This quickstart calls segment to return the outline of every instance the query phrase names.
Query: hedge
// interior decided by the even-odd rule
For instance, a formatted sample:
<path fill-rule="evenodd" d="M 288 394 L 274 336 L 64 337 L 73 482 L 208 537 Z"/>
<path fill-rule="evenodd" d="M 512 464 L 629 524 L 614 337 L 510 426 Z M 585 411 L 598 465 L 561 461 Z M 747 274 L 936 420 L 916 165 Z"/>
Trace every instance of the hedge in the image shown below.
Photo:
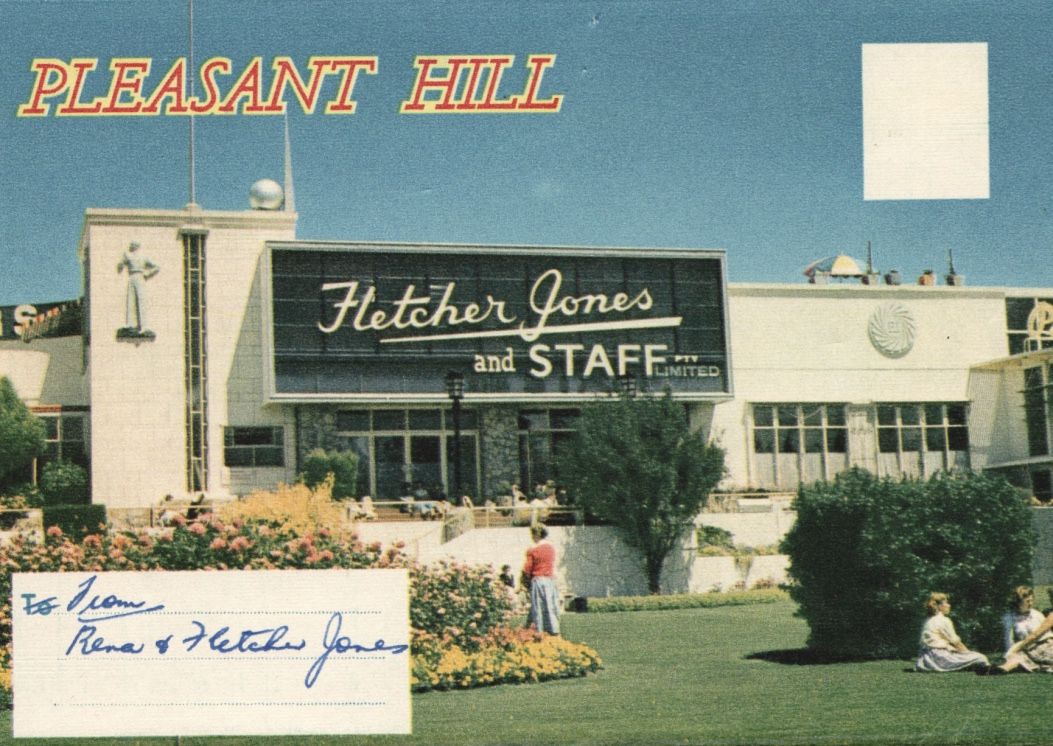
<path fill-rule="evenodd" d="M 790 558 L 790 594 L 810 628 L 808 647 L 826 655 L 847 658 L 910 657 L 916 653 L 919 630 L 925 618 L 924 602 L 930 592 L 945 592 L 951 596 L 953 622 L 967 646 L 991 652 L 1001 648 L 1001 617 L 1006 611 L 1010 592 L 1016 585 L 1029 583 L 1034 542 L 1031 513 L 1026 500 L 1002 478 L 971 472 L 939 473 L 927 481 L 880 479 L 861 469 L 851 469 L 832 481 L 801 487 L 794 504 L 798 518 L 781 545 Z"/>
<path fill-rule="evenodd" d="M 789 596 L 785 591 L 775 588 L 756 590 L 706 593 L 635 596 L 627 596 L 587 599 L 587 612 L 649 611 L 658 610 L 700 608 L 711 608 L 730 606 L 765 604 L 788 600 Z"/>
<path fill-rule="evenodd" d="M 58 526 L 65 535 L 78 539 L 90 534 L 99 532 L 100 526 L 105 527 L 107 521 L 106 508 L 104 504 L 68 504 L 66 505 L 45 505 L 42 510 L 43 523 L 45 527 Z"/>

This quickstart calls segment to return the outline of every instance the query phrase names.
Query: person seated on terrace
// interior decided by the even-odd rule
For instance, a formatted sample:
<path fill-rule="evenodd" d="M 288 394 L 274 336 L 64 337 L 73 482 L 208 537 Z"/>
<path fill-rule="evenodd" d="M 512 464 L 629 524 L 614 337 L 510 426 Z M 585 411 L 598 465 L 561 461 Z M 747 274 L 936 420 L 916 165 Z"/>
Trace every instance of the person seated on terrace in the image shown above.
<path fill-rule="evenodd" d="M 400 508 L 400 512 L 413 514 L 414 510 L 415 498 L 411 492 L 412 485 L 407 482 L 402 484 L 402 488 L 401 493 L 398 499 L 401 504 Z"/>
<path fill-rule="evenodd" d="M 1024 614 L 1019 611 L 1028 602 L 1020 601 L 1013 619 L 1020 618 L 1019 631 L 1014 623 L 1012 633 L 1014 639 L 1018 632 L 1028 631 L 1007 648 L 1005 663 L 991 669 L 991 673 L 1005 673 L 1015 670 L 1053 672 L 1053 612 L 1035 623 L 1035 618 L 1042 615 L 1027 606 L 1031 613 Z M 1033 594 L 1024 597 L 1033 603 Z"/>
<path fill-rule="evenodd" d="M 352 498 L 347 501 L 349 515 L 352 520 L 365 519 L 370 521 L 377 518 L 372 502 L 372 498 L 368 495 L 364 495 L 359 502 Z"/>
<path fill-rule="evenodd" d="M 165 527 L 170 526 L 177 522 L 179 518 L 184 516 L 183 511 L 176 506 L 172 504 L 173 498 L 172 494 L 166 494 L 162 502 L 161 512 L 158 518 L 158 524 Z"/>
<path fill-rule="evenodd" d="M 951 606 L 947 594 L 936 592 L 930 594 L 925 606 L 928 618 L 923 626 L 920 637 L 920 654 L 915 664 L 915 671 L 934 672 L 946 672 L 964 670 L 976 670 L 982 673 L 988 672 L 991 668 L 988 658 L 981 653 L 969 650 L 957 635 L 953 623 L 946 615 L 950 612 Z"/>
<path fill-rule="evenodd" d="M 204 505 L 205 500 L 206 498 L 205 493 L 202 492 L 192 501 L 186 512 L 186 518 L 192 521 L 207 513 L 211 512 L 210 508 Z"/>
<path fill-rule="evenodd" d="M 548 499 L 535 498 L 530 501 L 531 513 L 531 519 L 532 523 L 545 522 L 549 516 L 549 508 L 554 507 L 555 503 L 554 498 Z"/>

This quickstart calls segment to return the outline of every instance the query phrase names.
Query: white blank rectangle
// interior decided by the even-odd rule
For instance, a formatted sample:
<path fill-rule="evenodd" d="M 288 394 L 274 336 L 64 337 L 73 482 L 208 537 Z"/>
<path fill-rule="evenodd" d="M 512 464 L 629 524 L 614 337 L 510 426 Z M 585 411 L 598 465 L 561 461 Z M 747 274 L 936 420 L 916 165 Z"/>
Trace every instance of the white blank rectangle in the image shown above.
<path fill-rule="evenodd" d="M 16 700 L 12 725 L 15 737 L 339 734 L 411 733 L 408 575 L 406 570 L 304 570 L 280 571 L 57 573 L 18 573 L 13 576 L 14 661 L 13 682 Z"/>
<path fill-rule="evenodd" d="M 933 43 L 929 44 L 862 44 L 862 89 L 864 161 L 864 200 L 944 199 L 984 199 L 989 197 L 989 133 L 987 43 Z"/>

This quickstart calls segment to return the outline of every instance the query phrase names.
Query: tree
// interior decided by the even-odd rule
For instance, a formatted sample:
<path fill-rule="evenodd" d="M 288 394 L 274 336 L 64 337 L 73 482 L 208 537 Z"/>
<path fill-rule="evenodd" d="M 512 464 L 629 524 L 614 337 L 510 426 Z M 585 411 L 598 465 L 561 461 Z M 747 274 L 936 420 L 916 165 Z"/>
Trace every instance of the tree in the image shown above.
<path fill-rule="evenodd" d="M 42 422 L 32 414 L 19 397 L 10 380 L 5 376 L 0 376 L 0 484 L 13 477 L 19 476 L 21 472 L 34 458 L 42 453 L 44 449 L 45 430 Z"/>
<path fill-rule="evenodd" d="M 576 435 L 559 456 L 559 473 L 575 504 L 587 512 L 612 524 L 626 542 L 640 552 L 650 592 L 659 594 L 662 565 L 681 537 L 689 532 L 709 493 L 724 475 L 724 450 L 707 442 L 703 435 L 690 429 L 686 411 L 668 392 L 662 396 L 622 397 L 614 401 L 597 401 L 584 406 Z"/>

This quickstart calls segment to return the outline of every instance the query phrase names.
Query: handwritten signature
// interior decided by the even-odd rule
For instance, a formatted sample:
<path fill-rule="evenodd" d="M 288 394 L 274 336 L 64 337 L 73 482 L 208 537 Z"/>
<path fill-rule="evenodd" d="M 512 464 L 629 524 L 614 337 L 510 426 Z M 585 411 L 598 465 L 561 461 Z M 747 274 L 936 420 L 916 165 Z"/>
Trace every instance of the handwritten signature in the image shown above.
<path fill-rule="evenodd" d="M 306 688 L 311 688 L 314 684 L 332 653 L 340 654 L 349 652 L 360 653 L 389 652 L 394 655 L 401 654 L 410 648 L 408 644 L 388 644 L 382 639 L 377 639 L 370 648 L 352 642 L 349 636 L 341 636 L 342 616 L 341 612 L 334 612 L 327 623 L 323 636 L 324 652 L 312 663 L 305 677 L 304 682 Z"/>
<path fill-rule="evenodd" d="M 77 586 L 77 591 L 65 608 L 73 613 L 80 625 L 65 651 L 65 655 L 91 656 L 100 654 L 139 655 L 147 648 L 143 641 L 111 640 L 106 637 L 103 622 L 164 610 L 164 604 L 123 598 L 114 594 L 93 593 L 97 577 L 92 575 Z M 222 655 L 237 654 L 262 654 L 304 650 L 309 647 L 307 639 L 292 633 L 288 624 L 236 630 L 227 625 L 210 628 L 203 621 L 191 620 L 192 632 L 179 638 L 174 632 L 153 641 L 159 655 L 166 655 L 175 643 L 188 653 L 197 649 Z M 342 612 L 333 612 L 327 621 L 321 638 L 322 652 L 311 662 L 304 679 L 304 686 L 309 689 L 314 686 L 331 656 L 350 653 L 399 655 L 410 649 L 406 643 L 388 643 L 382 638 L 366 644 L 355 642 L 345 631 Z M 48 615 L 59 603 L 54 596 L 35 601 L 36 594 L 22 594 L 25 602 L 24 611 L 29 615 Z"/>

